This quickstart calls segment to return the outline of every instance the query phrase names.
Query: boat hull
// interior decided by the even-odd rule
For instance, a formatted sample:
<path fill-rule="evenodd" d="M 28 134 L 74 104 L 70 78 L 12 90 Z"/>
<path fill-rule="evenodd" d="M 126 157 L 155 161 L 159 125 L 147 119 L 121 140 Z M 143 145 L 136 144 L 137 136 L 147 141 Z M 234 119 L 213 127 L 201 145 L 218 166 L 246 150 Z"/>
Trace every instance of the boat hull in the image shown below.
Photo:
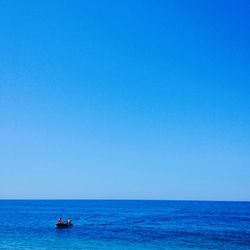
<path fill-rule="evenodd" d="M 73 226 L 73 224 L 59 223 L 57 225 L 56 223 L 56 228 L 61 228 L 59 229 L 65 228 L 69 228 Z"/>

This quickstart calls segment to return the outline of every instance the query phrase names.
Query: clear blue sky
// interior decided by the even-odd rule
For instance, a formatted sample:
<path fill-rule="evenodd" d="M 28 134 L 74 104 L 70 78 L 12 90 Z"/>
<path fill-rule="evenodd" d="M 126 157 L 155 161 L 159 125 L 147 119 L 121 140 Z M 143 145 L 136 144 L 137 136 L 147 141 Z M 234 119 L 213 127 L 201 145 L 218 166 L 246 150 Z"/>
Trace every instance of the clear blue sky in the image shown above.
<path fill-rule="evenodd" d="M 0 0 L 0 170 L 1 174 L 0 198 L 76 198 L 171 199 L 250 200 L 250 15 L 250 1 L 244 1 L 69 1 L 14 1 Z"/>

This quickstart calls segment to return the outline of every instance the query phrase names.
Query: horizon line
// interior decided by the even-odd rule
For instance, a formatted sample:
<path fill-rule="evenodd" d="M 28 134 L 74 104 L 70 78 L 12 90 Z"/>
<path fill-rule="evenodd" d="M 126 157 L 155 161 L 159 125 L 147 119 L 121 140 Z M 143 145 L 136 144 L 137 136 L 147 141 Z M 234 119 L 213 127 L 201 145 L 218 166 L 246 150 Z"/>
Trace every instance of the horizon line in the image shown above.
<path fill-rule="evenodd" d="M 0 201 L 174 201 L 193 202 L 250 202 L 250 200 L 209 200 L 203 199 L 205 200 L 195 199 L 132 199 L 108 198 L 107 199 L 103 198 L 45 198 L 47 199 L 43 198 L 0 198 Z"/>

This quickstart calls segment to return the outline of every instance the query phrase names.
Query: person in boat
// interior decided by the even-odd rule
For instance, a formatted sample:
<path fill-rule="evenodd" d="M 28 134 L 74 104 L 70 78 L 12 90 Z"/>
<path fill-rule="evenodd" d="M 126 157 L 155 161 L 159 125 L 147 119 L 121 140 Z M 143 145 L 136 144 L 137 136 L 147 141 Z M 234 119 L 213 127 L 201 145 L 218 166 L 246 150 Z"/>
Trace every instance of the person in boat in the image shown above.
<path fill-rule="evenodd" d="M 58 224 L 63 224 L 63 223 L 61 216 L 58 220 Z"/>
<path fill-rule="evenodd" d="M 68 224 L 66 225 L 71 225 L 71 220 L 72 219 L 68 218 L 66 223 Z"/>

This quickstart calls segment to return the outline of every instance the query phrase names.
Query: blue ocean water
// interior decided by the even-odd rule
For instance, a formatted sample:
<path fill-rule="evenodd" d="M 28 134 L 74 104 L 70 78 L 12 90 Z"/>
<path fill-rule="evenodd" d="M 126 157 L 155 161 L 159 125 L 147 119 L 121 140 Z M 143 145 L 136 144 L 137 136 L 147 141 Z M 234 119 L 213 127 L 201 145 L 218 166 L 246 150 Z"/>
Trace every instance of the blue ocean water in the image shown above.
<path fill-rule="evenodd" d="M 42 201 L 0 200 L 0 216 L 1 220 L 0 235 L 0 249 L 124 249 L 204 249 L 250 249 L 250 202 L 209 202 L 187 201 L 118 201 L 90 200 Z M 59 216 L 65 217 L 71 216 L 74 227 L 67 229 L 56 229 L 55 224 Z"/>

